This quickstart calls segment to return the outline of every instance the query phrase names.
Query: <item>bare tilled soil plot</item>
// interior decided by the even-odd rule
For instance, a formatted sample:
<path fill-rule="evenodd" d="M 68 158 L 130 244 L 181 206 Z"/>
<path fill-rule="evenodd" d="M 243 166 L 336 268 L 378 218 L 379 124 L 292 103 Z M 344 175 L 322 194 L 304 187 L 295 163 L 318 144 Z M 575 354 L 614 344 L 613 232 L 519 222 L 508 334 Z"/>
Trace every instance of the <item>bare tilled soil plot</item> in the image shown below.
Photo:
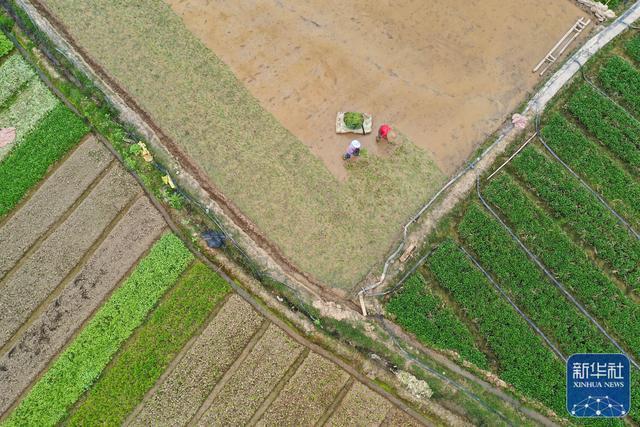
<path fill-rule="evenodd" d="M 203 426 L 210 425 L 245 425 L 303 351 L 303 347 L 296 343 L 272 323 L 267 330 L 238 369 L 231 376 L 228 381 L 218 392 L 214 391 L 208 400 L 213 398 L 210 405 L 198 423 Z"/>
<path fill-rule="evenodd" d="M 189 343 L 134 412 L 129 417 L 125 425 L 155 426 L 202 425 L 287 425 L 306 426 L 329 421 L 333 426 L 356 421 L 361 424 L 372 425 L 380 424 L 391 410 L 396 408 L 392 403 L 353 378 L 337 365 L 309 349 L 294 337 L 262 317 L 246 302 L 237 295 L 232 295 L 212 318 L 201 334 Z"/>
<path fill-rule="evenodd" d="M 251 308 L 249 304 L 236 295 L 233 295 L 198 338 L 184 356 L 143 402 L 139 412 L 131 424 L 140 426 L 159 425 L 184 425 L 193 417 L 224 373 L 228 369 L 259 330 L 264 331 L 265 324 L 263 318 Z"/>
<path fill-rule="evenodd" d="M 27 254 L 5 277 L 0 286 L 0 346 L 4 346 L 8 340 L 37 307 L 47 298 L 82 259 L 101 236 L 114 222 L 122 211 L 141 191 L 131 176 L 119 165 L 114 165 L 69 217 L 31 253 Z"/>
<path fill-rule="evenodd" d="M 113 159 L 108 150 L 91 136 L 87 141 L 81 144 L 70 156 L 35 192 L 22 208 L 16 211 L 0 228 L 0 280 L 36 241 L 43 236 L 55 222 L 60 220 L 78 199 L 89 187 Z"/>
<path fill-rule="evenodd" d="M 355 382 L 345 397 L 337 410 L 333 413 L 326 424 L 328 426 L 351 426 L 360 425 L 365 426 L 380 425 L 392 408 L 391 404 L 379 395 L 375 393 L 359 382 Z"/>
<path fill-rule="evenodd" d="M 381 425 L 385 427 L 394 427 L 398 426 L 409 427 L 409 426 L 414 427 L 420 426 L 421 424 L 404 412 L 396 408 L 391 410 L 386 417 Z"/>
<path fill-rule="evenodd" d="M 349 375 L 331 362 L 312 352 L 306 359 L 267 410 L 257 424 L 262 426 L 279 425 L 289 425 L 294 426 L 315 424 L 327 410 L 341 390 L 349 380 Z"/>
<path fill-rule="evenodd" d="M 58 353 L 89 316 L 93 313 L 161 233 L 165 226 L 164 220 L 151 204 L 147 198 L 140 198 L 125 215 L 83 267 L 74 275 L 58 297 L 50 303 L 39 317 L 21 334 L 16 342 L 0 356 L 0 413 L 3 413 L 54 356 Z"/>

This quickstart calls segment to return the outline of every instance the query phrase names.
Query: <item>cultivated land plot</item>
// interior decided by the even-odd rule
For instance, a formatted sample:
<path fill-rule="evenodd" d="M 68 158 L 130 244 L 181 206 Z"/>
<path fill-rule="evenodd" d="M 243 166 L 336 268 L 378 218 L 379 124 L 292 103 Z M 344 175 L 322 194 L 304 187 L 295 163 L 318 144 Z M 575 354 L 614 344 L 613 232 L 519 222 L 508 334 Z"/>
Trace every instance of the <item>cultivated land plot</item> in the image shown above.
<path fill-rule="evenodd" d="M 348 9 L 354 21 L 342 22 L 344 4 L 321 8 L 319 1 L 303 6 L 268 2 L 226 5 L 148 0 L 123 5 L 104 0 L 90 1 L 39 0 L 53 15 L 57 22 L 116 85 L 128 93 L 174 143 L 176 150 L 190 159 L 204 181 L 212 183 L 258 230 L 296 266 L 329 285 L 349 290 L 384 258 L 403 224 L 443 183 L 445 175 L 458 165 L 535 84 L 530 69 L 581 14 L 570 1 L 477 2 L 472 4 L 443 2 L 428 8 L 418 3 L 383 9 L 374 2 L 361 2 Z M 341 180 L 323 162 L 316 147 L 327 145 L 316 136 L 303 135 L 303 130 L 331 136 L 331 123 L 322 127 L 315 120 L 324 121 L 334 99 L 360 108 L 371 105 L 383 112 L 379 116 L 396 120 L 409 139 L 387 156 L 369 155 L 349 167 L 347 179 Z M 329 33 L 340 34 L 341 39 L 325 41 Z M 328 156 L 342 168 L 337 152 Z M 318 115 L 307 118 L 310 109 L 317 109 Z M 244 42 L 237 33 L 247 32 Z M 359 88 L 349 93 L 344 87 Z M 338 100 L 343 92 L 348 101 Z M 184 22 L 175 12 L 184 13 Z"/>
<path fill-rule="evenodd" d="M 356 416 L 363 420 L 371 418 L 369 425 L 380 424 L 388 412 L 396 408 L 392 403 L 360 383 L 351 379 L 349 374 L 333 363 L 306 348 L 275 325 L 264 319 L 237 295 L 231 295 L 200 334 L 187 345 L 125 424 L 142 425 L 246 425 L 250 424 L 273 425 L 312 425 L 321 419 L 328 420 L 336 412 L 336 422 Z M 354 387 L 345 391 L 344 401 L 334 402 L 344 385 Z M 365 408 L 371 409 L 371 414 L 360 413 Z"/>
<path fill-rule="evenodd" d="M 80 145 L 62 165 L 50 175 L 29 199 L 23 207 L 15 212 L 0 229 L 0 279 L 4 276 L 36 241 L 45 234 L 50 227 L 59 220 L 89 187 L 113 159 L 108 150 L 93 138 L 89 138 L 86 142 Z M 20 236 L 19 240 L 14 236 Z"/>
<path fill-rule="evenodd" d="M 351 388 L 336 411 L 330 417 L 326 425 L 329 426 L 380 425 L 392 408 L 391 404 L 362 384 L 357 382 Z"/>
<path fill-rule="evenodd" d="M 634 233 L 624 222 L 638 228 L 637 194 L 640 183 L 636 170 L 640 152 L 640 124 L 637 113 L 640 102 L 636 86 L 629 81 L 640 81 L 640 71 L 630 58 L 640 44 L 640 37 L 630 40 L 630 35 L 623 35 L 612 47 L 595 57 L 583 71 L 590 82 L 582 80 L 582 74 L 561 94 L 542 117 L 541 136 L 562 160 L 583 180 L 584 185 L 535 139 L 490 181 L 482 179 L 480 189 L 483 199 L 469 202 L 449 229 L 451 234 L 428 259 L 427 264 L 435 279 L 424 286 L 444 289 L 454 302 L 465 309 L 457 314 L 479 326 L 470 330 L 488 343 L 487 358 L 496 360 L 497 374 L 527 396 L 537 399 L 564 417 L 565 411 L 563 357 L 580 352 L 625 352 L 637 363 L 640 298 L 640 247 Z M 421 340 L 429 344 L 421 335 L 433 313 L 415 311 L 415 304 L 402 312 L 408 317 L 403 324 Z M 554 284 L 507 232 L 508 228 L 561 285 Z M 388 307 L 403 301 L 408 305 L 418 293 L 410 286 L 406 286 L 401 295 L 390 300 Z M 632 404 L 637 408 L 640 386 L 636 369 L 632 368 Z M 500 293 L 484 275 L 481 267 L 511 300 Z M 628 417 L 636 423 L 640 422 L 640 412 L 633 410 Z M 624 43 L 629 49 L 619 49 Z M 612 213 L 606 205 L 618 211 Z"/>
<path fill-rule="evenodd" d="M 0 371 L 0 413 L 4 412 L 10 404 L 61 349 L 79 327 L 102 303 L 105 297 L 113 290 L 146 250 L 159 236 L 165 226 L 164 220 L 146 198 L 141 198 L 130 209 L 83 267 L 74 275 L 58 297 L 53 300 L 0 359 L 0 363 L 5 369 Z"/>
<path fill-rule="evenodd" d="M 140 192 L 133 179 L 121 166 L 117 165 L 111 169 L 73 213 L 32 253 L 9 274 L 1 285 L 3 291 L 0 295 L 0 345 L 4 345 L 10 337 L 37 307 L 61 282 L 71 271 L 103 233 L 117 217 L 124 207 L 132 201 Z"/>
<path fill-rule="evenodd" d="M 465 0 L 411 1 L 391 4 L 369 0 L 345 3 L 337 0 L 314 0 L 305 2 L 266 0 L 256 1 L 212 2 L 201 0 L 167 0 L 189 30 L 225 62 L 263 106 L 316 155 L 334 175 L 345 178 L 348 174 L 340 157 L 352 136 L 337 137 L 334 132 L 336 111 L 367 111 L 373 113 L 376 123 L 393 122 L 411 141 L 431 154 L 439 168 L 447 174 L 452 173 L 522 100 L 540 78 L 530 71 L 582 13 L 571 1 L 522 0 L 509 2 L 490 0 L 471 2 Z M 373 136 L 362 138 L 367 149 L 378 152 Z"/>

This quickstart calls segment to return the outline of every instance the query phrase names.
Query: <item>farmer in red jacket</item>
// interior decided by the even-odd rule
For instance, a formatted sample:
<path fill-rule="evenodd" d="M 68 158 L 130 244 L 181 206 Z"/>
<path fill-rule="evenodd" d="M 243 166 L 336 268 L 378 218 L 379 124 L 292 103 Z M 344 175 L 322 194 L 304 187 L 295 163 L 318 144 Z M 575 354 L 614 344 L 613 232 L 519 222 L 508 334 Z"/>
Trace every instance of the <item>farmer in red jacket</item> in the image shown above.
<path fill-rule="evenodd" d="M 395 139 L 395 134 L 392 129 L 390 125 L 386 124 L 382 124 L 379 129 L 378 134 L 375 141 L 379 142 L 382 140 L 384 140 L 388 142 L 393 142 L 393 139 Z"/>

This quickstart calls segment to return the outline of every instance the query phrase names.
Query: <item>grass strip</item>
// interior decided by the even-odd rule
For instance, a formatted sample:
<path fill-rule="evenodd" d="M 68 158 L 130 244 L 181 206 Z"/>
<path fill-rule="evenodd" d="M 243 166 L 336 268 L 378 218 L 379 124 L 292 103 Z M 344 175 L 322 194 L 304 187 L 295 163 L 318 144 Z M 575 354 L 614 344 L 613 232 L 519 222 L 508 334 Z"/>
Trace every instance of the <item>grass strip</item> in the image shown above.
<path fill-rule="evenodd" d="M 428 261 L 429 267 L 440 283 L 476 322 L 498 362 L 500 378 L 511 384 L 518 390 L 526 395 L 538 400 L 559 413 L 563 413 L 565 405 L 564 399 L 565 393 L 564 365 L 543 342 L 513 309 L 493 288 L 481 272 L 474 267 L 463 253 L 458 249 L 453 241 L 447 240 L 432 255 Z"/>
<path fill-rule="evenodd" d="M 0 59 L 8 54 L 13 50 L 14 46 L 12 42 L 4 33 L 0 32 Z"/>
<path fill-rule="evenodd" d="M 223 298 L 230 289 L 229 285 L 219 276 L 199 261 L 180 279 L 175 287 L 153 312 L 149 319 L 129 341 L 122 351 L 89 391 L 85 400 L 83 400 L 66 424 L 73 426 L 96 425 L 121 425 L 128 415 L 142 400 L 145 394 L 155 383 L 174 357 L 205 321 L 211 311 Z"/>
<path fill-rule="evenodd" d="M 166 234 L 153 246 L 149 253 L 138 265 L 132 273 L 101 308 L 77 337 L 29 392 L 25 398 L 4 423 L 8 426 L 17 426 L 30 425 L 51 426 L 56 424 L 64 417 L 68 410 L 98 377 L 121 345 L 141 323 L 163 294 L 178 278 L 194 257 L 174 234 Z"/>
<path fill-rule="evenodd" d="M 9 56 L 0 67 L 0 108 L 24 86 L 30 79 L 35 78 L 35 73 L 26 61 L 18 54 L 14 54 Z"/>
<path fill-rule="evenodd" d="M 483 368 L 488 368 L 487 360 L 484 354 L 476 348 L 473 336 L 465 324 L 461 322 L 453 311 L 445 305 L 441 298 L 429 289 L 422 275 L 418 273 L 411 276 L 405 283 L 401 292 L 395 295 L 386 305 L 386 310 L 395 317 L 395 321 L 407 330 L 416 335 L 419 340 L 431 346 L 447 350 L 454 350 L 463 358 Z"/>
<path fill-rule="evenodd" d="M 638 35 L 628 41 L 625 45 L 625 52 L 634 60 L 640 64 L 640 35 Z"/>
<path fill-rule="evenodd" d="M 88 130 L 80 118 L 62 104 L 58 104 L 39 124 L 37 128 L 28 135 L 22 143 L 12 149 L 5 159 L 0 162 L 0 212 L 0 219 L 16 206 L 31 187 L 41 180 L 46 174 L 50 166 L 58 160 L 82 139 Z"/>
<path fill-rule="evenodd" d="M 567 105 L 569 110 L 597 139 L 631 167 L 636 175 L 640 175 L 640 123 L 631 117 L 611 101 L 600 94 L 589 85 L 583 84 L 572 96 Z"/>
<path fill-rule="evenodd" d="M 513 172 L 521 178 L 528 188 L 545 203 L 553 217 L 571 230 L 578 241 L 594 250 L 597 257 L 605 262 L 609 270 L 633 289 L 640 289 L 640 244 L 616 218 L 586 189 L 574 178 L 570 176 L 558 162 L 548 160 L 539 152 L 532 147 L 528 147 L 511 162 Z"/>
<path fill-rule="evenodd" d="M 598 75 L 599 80 L 603 87 L 610 93 L 614 94 L 621 99 L 624 106 L 637 117 L 640 117 L 640 71 L 627 61 L 619 56 L 612 56 L 601 69 Z"/>
<path fill-rule="evenodd" d="M 595 266 L 587 256 L 555 222 L 527 196 L 511 178 L 505 174 L 491 181 L 485 190 L 486 197 L 501 210 L 524 243 L 585 306 L 591 313 L 603 321 L 605 327 L 623 340 L 634 354 L 640 354 L 640 307 L 620 291 L 616 285 Z"/>
<path fill-rule="evenodd" d="M 556 342 L 561 352 L 567 355 L 578 353 L 601 352 L 615 352 L 615 348 L 606 339 L 578 310 L 573 304 L 569 302 L 517 245 L 502 226 L 487 212 L 477 204 L 472 204 L 465 214 L 458 228 L 462 238 L 475 252 L 483 265 L 492 272 L 505 291 L 511 296 L 517 306 L 528 315 L 531 319 L 551 340 Z"/>
<path fill-rule="evenodd" d="M 621 167 L 603 150 L 599 146 L 589 139 L 576 127 L 559 114 L 554 114 L 541 132 L 550 147 L 597 191 L 608 200 L 613 207 L 620 213 L 637 224 L 640 223 L 640 184 L 625 169 Z"/>

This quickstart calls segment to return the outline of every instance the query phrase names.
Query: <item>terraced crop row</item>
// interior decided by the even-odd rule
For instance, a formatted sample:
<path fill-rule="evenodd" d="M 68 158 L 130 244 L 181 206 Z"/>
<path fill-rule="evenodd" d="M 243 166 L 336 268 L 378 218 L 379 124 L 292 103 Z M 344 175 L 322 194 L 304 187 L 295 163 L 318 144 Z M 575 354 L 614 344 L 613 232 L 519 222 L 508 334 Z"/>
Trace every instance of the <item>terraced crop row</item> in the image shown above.
<path fill-rule="evenodd" d="M 619 157 L 623 161 L 627 163 L 636 176 L 640 176 L 640 122 L 630 116 L 609 100 L 601 95 L 589 85 L 584 84 L 574 93 L 568 103 L 568 109 L 598 140 Z"/>
<path fill-rule="evenodd" d="M 599 72 L 598 77 L 601 84 L 607 91 L 614 94 L 623 101 L 624 106 L 638 117 L 640 117 L 640 71 L 627 61 L 619 56 L 612 56 Z"/>
<path fill-rule="evenodd" d="M 634 238 L 624 226 L 591 194 L 574 179 L 567 174 L 560 164 L 549 160 L 533 147 L 528 147 L 511 162 L 513 173 L 519 177 L 534 194 L 543 201 L 555 219 L 573 231 L 579 242 L 596 251 L 598 258 L 605 262 L 610 272 L 619 278 L 633 289 L 640 289 L 640 241 Z"/>
<path fill-rule="evenodd" d="M 561 293 L 543 274 L 510 237 L 500 224 L 478 205 L 473 204 L 468 209 L 458 227 L 462 239 L 474 250 L 482 264 L 493 273 L 505 290 L 519 307 L 544 331 L 551 340 L 556 342 L 561 352 L 566 355 L 578 353 L 601 352 L 612 352 L 616 350 L 594 326 Z"/>
<path fill-rule="evenodd" d="M 554 114 L 542 130 L 542 134 L 547 144 L 575 171 L 579 174 L 597 191 L 610 202 L 614 209 L 636 225 L 640 224 L 640 183 L 625 170 L 621 167 L 600 147 L 586 137 L 577 127 L 570 123 L 559 114 Z"/>
<path fill-rule="evenodd" d="M 483 274 L 474 267 L 453 241 L 447 239 L 428 260 L 429 269 L 433 272 L 440 285 L 450 292 L 452 297 L 468 314 L 477 323 L 478 328 L 485 338 L 491 351 L 496 357 L 499 369 L 499 376 L 525 394 L 542 402 L 559 413 L 564 410 L 564 365 L 533 331 L 528 325 L 492 287 Z"/>
<path fill-rule="evenodd" d="M 459 353 L 461 357 L 483 368 L 488 368 L 486 356 L 476 348 L 473 336 L 466 326 L 462 323 L 451 309 L 431 290 L 426 285 L 424 278 L 419 273 L 410 277 L 403 286 L 403 291 L 392 298 L 386 306 L 387 311 L 395 316 L 395 321 L 404 328 L 416 335 L 419 340 L 437 348 L 454 350 Z"/>
<path fill-rule="evenodd" d="M 192 260 L 193 256 L 173 234 L 167 234 L 160 239 L 127 279 L 101 308 L 76 338 L 33 387 L 5 422 L 7 426 L 32 425 L 54 425 L 64 417 L 69 409 L 100 374 L 122 343 L 144 319 L 146 315 Z"/>
<path fill-rule="evenodd" d="M 640 306 L 621 291 L 589 258 L 555 222 L 526 195 L 512 179 L 505 175 L 497 178 L 486 187 L 485 192 L 488 199 L 499 208 L 525 245 L 535 254 L 591 313 L 603 321 L 607 330 L 622 338 L 633 354 L 640 354 Z"/>
<path fill-rule="evenodd" d="M 155 383 L 173 358 L 206 320 L 212 310 L 230 290 L 229 285 L 202 263 L 197 263 L 190 268 L 152 313 L 145 323 L 126 344 L 97 382 L 91 387 L 87 394 L 66 422 L 67 425 L 119 425 L 140 402 L 146 393 Z"/>
<path fill-rule="evenodd" d="M 628 41 L 625 45 L 625 50 L 628 55 L 637 62 L 640 63 L 640 36 L 636 36 Z"/>

